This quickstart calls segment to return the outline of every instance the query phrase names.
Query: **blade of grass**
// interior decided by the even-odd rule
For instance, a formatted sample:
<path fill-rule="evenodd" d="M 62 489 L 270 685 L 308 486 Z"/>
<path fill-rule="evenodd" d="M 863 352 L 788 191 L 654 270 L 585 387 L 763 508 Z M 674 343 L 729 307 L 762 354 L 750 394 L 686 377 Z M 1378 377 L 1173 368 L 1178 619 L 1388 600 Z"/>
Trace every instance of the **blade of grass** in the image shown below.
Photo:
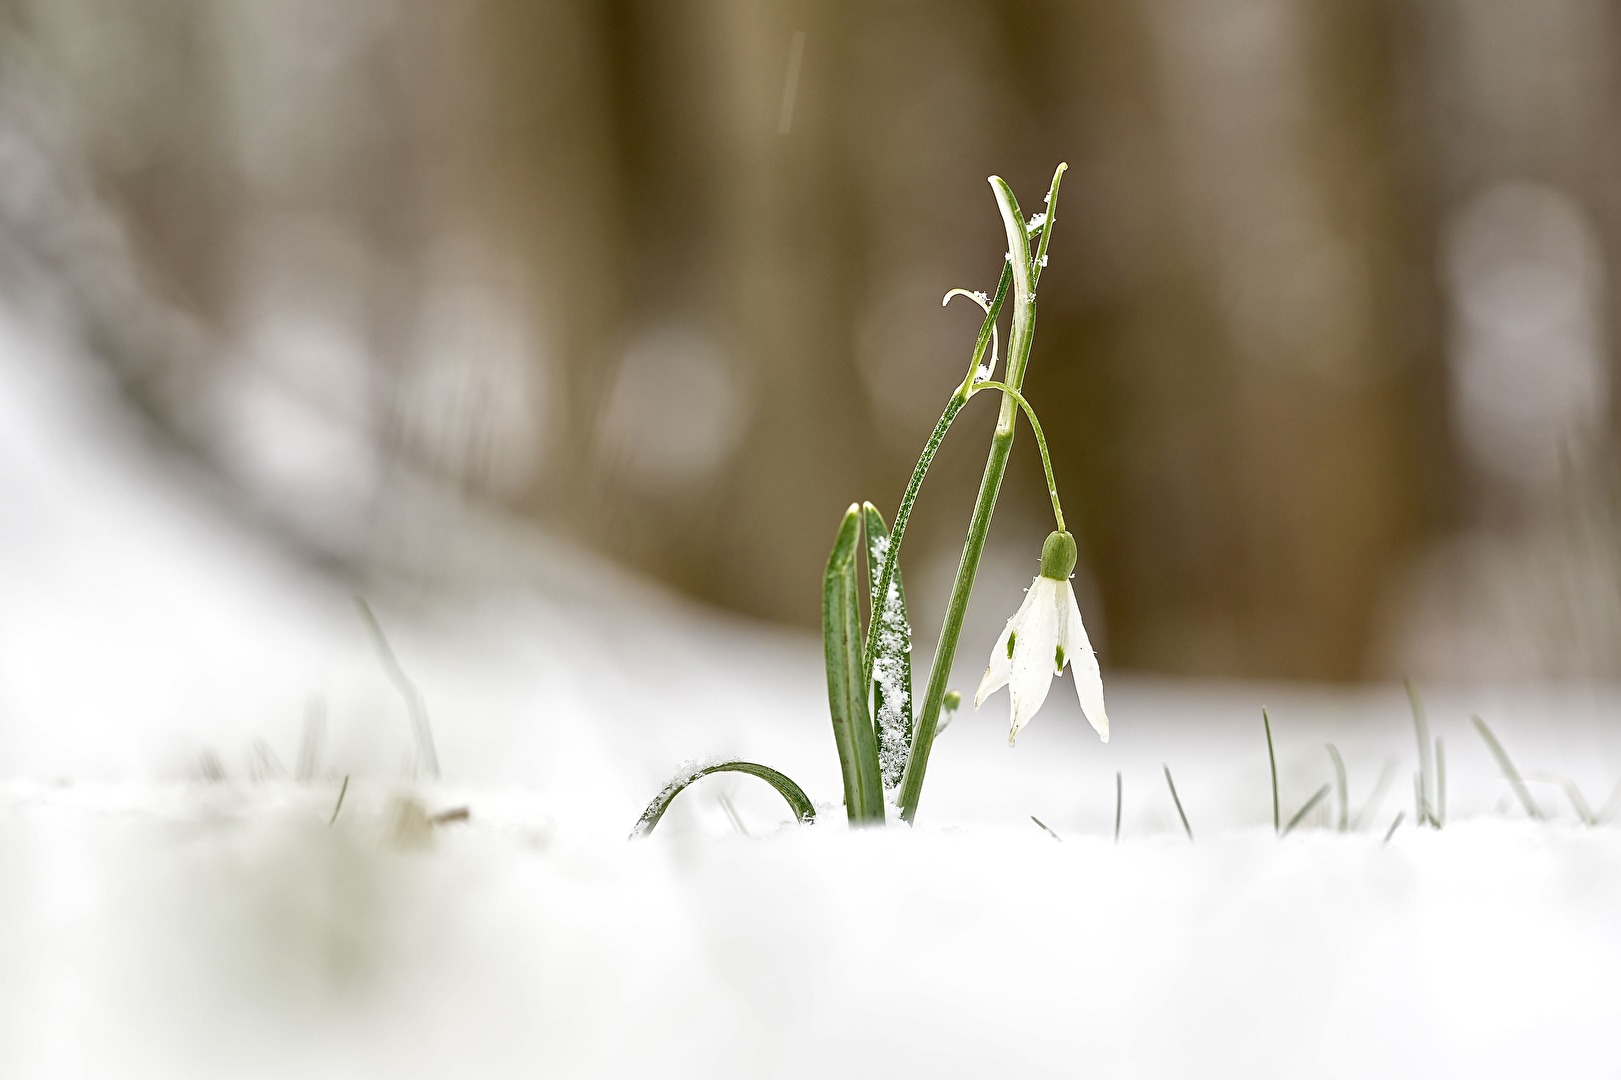
<path fill-rule="evenodd" d="M 1387 845 L 1405 817 L 1405 811 L 1400 811 L 1391 824 L 1384 836 L 1382 842 L 1382 846 Z"/>
<path fill-rule="evenodd" d="M 862 671 L 863 660 L 856 559 L 861 529 L 861 507 L 852 503 L 843 519 L 824 574 L 823 607 L 824 648 L 830 713 L 840 762 L 848 819 L 853 823 L 883 824 L 885 814 L 875 732 L 868 710 L 868 693 Z"/>
<path fill-rule="evenodd" d="M 781 772 L 759 764 L 738 760 L 733 760 L 704 765 L 692 766 L 673 778 L 655 797 L 643 813 L 630 834 L 630 840 L 645 837 L 651 833 L 677 795 L 701 778 L 719 772 L 737 772 L 754 776 L 769 783 L 787 802 L 799 823 L 812 823 L 815 818 L 815 808 L 801 787 Z"/>
<path fill-rule="evenodd" d="M 328 823 L 330 827 L 336 821 L 344 801 L 349 783 L 350 777 L 346 774 L 343 779 L 337 799 Z"/>
<path fill-rule="evenodd" d="M 1281 835 L 1279 791 L 1274 744 L 1267 710 L 1263 707 L 1262 712 L 1267 744 L 1271 782 L 1273 819 L 1275 834 Z"/>
<path fill-rule="evenodd" d="M 1590 808 L 1578 786 L 1572 780 L 1565 778 L 1562 785 L 1573 808 L 1583 823 L 1589 826 L 1596 825 L 1599 820 Z"/>
<path fill-rule="evenodd" d="M 1436 773 L 1435 806 L 1433 810 L 1433 820 L 1437 828 L 1443 827 L 1446 819 L 1446 762 L 1442 737 L 1437 737 L 1434 744 Z"/>
<path fill-rule="evenodd" d="M 418 764 L 424 767 L 431 779 L 440 779 L 440 769 L 424 698 L 400 664 L 371 608 L 365 599 L 357 596 L 355 602 L 360 617 L 367 630 L 386 674 L 404 700 L 412 727 L 418 758 Z"/>
<path fill-rule="evenodd" d="M 1562 789 L 1578 817 L 1587 825 L 1598 824 L 1599 815 L 1594 814 L 1579 787 L 1571 778 L 1559 774 L 1549 773 L 1528 773 L 1524 776 L 1527 781 L 1548 783 L 1557 785 Z"/>
<path fill-rule="evenodd" d="M 1621 782 L 1618 782 L 1612 793 L 1595 816 L 1595 823 L 1607 821 L 1621 806 Z"/>
<path fill-rule="evenodd" d="M 325 702 L 319 698 L 312 698 L 307 705 L 297 764 L 296 779 L 300 782 L 308 782 L 314 779 L 318 767 L 325 726 Z"/>
<path fill-rule="evenodd" d="M 1061 841 L 1061 837 L 1037 817 L 1030 814 L 1030 820 L 1050 835 L 1056 841 Z"/>
<path fill-rule="evenodd" d="M 1193 841 L 1193 834 L 1189 822 L 1179 798 L 1173 779 L 1167 764 L 1161 763 L 1171 796 L 1189 841 Z"/>
<path fill-rule="evenodd" d="M 1120 836 L 1122 815 L 1123 797 L 1123 781 L 1121 772 L 1117 771 L 1116 776 L 1116 796 L 1114 830 L 1114 841 L 1117 845 Z"/>
<path fill-rule="evenodd" d="M 1500 769 L 1508 780 L 1513 791 L 1530 817 L 1540 822 L 1547 819 L 1532 797 L 1526 784 L 1501 743 L 1482 718 L 1477 715 L 1471 717 L 1471 721 L 1496 760 Z"/>
<path fill-rule="evenodd" d="M 1336 747 L 1331 743 L 1326 745 L 1327 751 L 1331 758 L 1335 771 L 1339 808 L 1339 831 L 1346 832 L 1349 826 L 1349 797 L 1347 772 L 1342 758 Z"/>
<path fill-rule="evenodd" d="M 1431 757 L 1431 743 L 1425 711 L 1415 684 L 1411 678 L 1403 680 L 1414 723 L 1419 755 L 1419 770 L 1418 809 L 1415 824 L 1425 825 L 1432 786 L 1430 780 L 1433 768 Z"/>
<path fill-rule="evenodd" d="M 204 779 L 210 783 L 223 783 L 227 779 L 224 767 L 217 753 L 211 749 L 205 749 L 199 753 L 199 769 Z"/>
<path fill-rule="evenodd" d="M 1387 758 L 1363 807 L 1353 818 L 1352 831 L 1360 831 L 1369 821 L 1381 803 L 1396 775 L 1399 763 L 1393 758 Z"/>
<path fill-rule="evenodd" d="M 1331 784 L 1323 784 L 1310 798 L 1291 818 L 1282 830 L 1282 836 L 1287 836 L 1321 800 L 1327 796 L 1332 789 Z"/>
<path fill-rule="evenodd" d="M 730 797 L 724 792 L 717 792 L 717 800 L 728 818 L 735 831 L 741 835 L 748 836 L 749 832 L 743 823 Z"/>

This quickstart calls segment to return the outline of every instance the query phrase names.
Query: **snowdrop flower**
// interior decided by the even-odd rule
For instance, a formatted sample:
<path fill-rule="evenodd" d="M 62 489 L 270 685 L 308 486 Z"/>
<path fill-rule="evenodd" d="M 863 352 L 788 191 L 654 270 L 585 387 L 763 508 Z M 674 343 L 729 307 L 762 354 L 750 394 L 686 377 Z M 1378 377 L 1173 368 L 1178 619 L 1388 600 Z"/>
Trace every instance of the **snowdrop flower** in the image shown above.
<path fill-rule="evenodd" d="M 1076 563 L 1077 551 L 1073 536 L 1067 532 L 1052 532 L 1043 545 L 1041 571 L 998 640 L 975 698 L 975 708 L 999 688 L 1010 684 L 1011 714 L 1009 745 L 1044 703 L 1054 673 L 1061 675 L 1066 662 L 1073 666 L 1076 688 L 1085 715 L 1102 740 L 1108 742 L 1109 731 L 1098 664 L 1083 624 L 1069 579 Z"/>

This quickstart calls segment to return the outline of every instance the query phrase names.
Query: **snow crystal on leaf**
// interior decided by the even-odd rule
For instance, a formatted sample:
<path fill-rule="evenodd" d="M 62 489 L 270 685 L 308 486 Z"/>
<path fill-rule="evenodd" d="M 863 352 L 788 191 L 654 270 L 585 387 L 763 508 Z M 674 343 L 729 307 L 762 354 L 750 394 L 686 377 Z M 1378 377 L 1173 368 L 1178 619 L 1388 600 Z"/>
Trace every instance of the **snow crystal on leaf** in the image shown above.
<path fill-rule="evenodd" d="M 870 631 L 878 641 L 872 676 L 877 689 L 876 735 L 878 743 L 880 771 L 885 789 L 899 785 L 909 748 L 912 702 L 909 683 L 909 655 L 911 651 L 911 628 L 905 616 L 898 573 L 891 581 L 880 605 L 877 592 L 888 556 L 889 537 L 875 539 L 871 547 L 872 604 L 874 614 Z"/>

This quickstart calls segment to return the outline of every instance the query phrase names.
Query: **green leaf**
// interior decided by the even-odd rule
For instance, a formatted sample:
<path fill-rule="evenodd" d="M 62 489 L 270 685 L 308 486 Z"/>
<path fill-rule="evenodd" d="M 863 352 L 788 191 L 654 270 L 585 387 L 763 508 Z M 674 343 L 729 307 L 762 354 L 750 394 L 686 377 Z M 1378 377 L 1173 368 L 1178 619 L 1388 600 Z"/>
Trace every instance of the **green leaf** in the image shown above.
<path fill-rule="evenodd" d="M 785 799 L 800 823 L 812 823 L 815 818 L 814 806 L 801 787 L 784 774 L 768 767 L 746 761 L 734 760 L 692 767 L 672 779 L 651 802 L 639 819 L 630 835 L 630 839 L 638 839 L 650 834 L 678 794 L 697 780 L 716 772 L 739 772 L 758 777 L 770 784 Z"/>
<path fill-rule="evenodd" d="M 826 671 L 831 716 L 840 763 L 848 816 L 851 823 L 884 823 L 884 809 L 875 732 L 868 710 L 868 695 L 863 674 L 863 652 L 857 574 L 857 552 L 861 530 L 861 507 L 852 503 L 844 517 L 824 574 L 823 621 Z"/>
<path fill-rule="evenodd" d="M 881 513 L 868 501 L 863 506 L 870 587 L 869 594 L 871 612 L 868 635 L 876 644 L 873 672 L 873 714 L 875 721 L 878 758 L 883 788 L 887 791 L 899 786 L 911 744 L 913 716 L 913 687 L 911 667 L 911 630 L 899 565 L 891 573 L 888 603 L 881 604 L 877 593 L 889 553 L 890 533 Z"/>

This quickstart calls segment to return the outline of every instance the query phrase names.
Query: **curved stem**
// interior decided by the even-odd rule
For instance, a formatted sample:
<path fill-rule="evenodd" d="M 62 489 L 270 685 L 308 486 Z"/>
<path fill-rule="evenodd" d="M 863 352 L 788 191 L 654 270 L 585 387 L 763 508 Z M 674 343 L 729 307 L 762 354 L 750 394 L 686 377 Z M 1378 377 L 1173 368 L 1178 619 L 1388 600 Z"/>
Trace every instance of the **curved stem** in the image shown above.
<path fill-rule="evenodd" d="M 1031 405 L 1020 392 L 1001 382 L 987 380 L 975 384 L 970 390 L 971 395 L 981 390 L 999 390 L 1011 396 L 1024 412 L 1033 430 L 1038 446 L 1055 515 L 1057 529 L 1060 533 L 1066 531 L 1047 444 L 1042 428 Z"/>

